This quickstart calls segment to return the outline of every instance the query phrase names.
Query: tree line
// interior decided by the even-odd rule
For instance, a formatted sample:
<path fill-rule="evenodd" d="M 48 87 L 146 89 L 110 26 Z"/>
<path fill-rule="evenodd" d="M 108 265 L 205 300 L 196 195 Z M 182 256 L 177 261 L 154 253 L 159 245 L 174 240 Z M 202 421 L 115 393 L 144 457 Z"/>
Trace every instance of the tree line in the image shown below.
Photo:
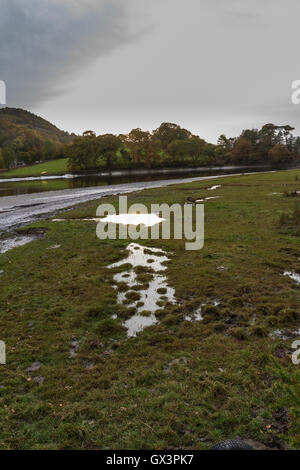
<path fill-rule="evenodd" d="M 82 136 L 71 135 L 57 128 L 47 121 L 33 114 L 23 110 L 10 108 L 0 109 L 0 168 L 8 168 L 20 164 L 32 164 L 38 161 L 45 161 L 61 158 L 68 158 L 68 168 L 70 172 L 120 169 L 176 167 L 218 166 L 234 164 L 247 165 L 276 164 L 289 163 L 300 159 L 300 137 L 294 137 L 292 133 L 294 128 L 289 125 L 277 126 L 273 124 L 266 124 L 260 129 L 244 129 L 240 136 L 227 138 L 224 134 L 220 136 L 216 145 L 207 142 L 203 139 L 177 124 L 165 122 L 152 132 L 146 131 L 139 128 L 133 130 L 127 134 L 116 135 L 112 134 L 97 135 L 92 131 L 85 131 Z"/>
<path fill-rule="evenodd" d="M 69 158 L 69 171 L 76 172 L 84 170 L 107 169 L 119 169 L 173 167 L 188 166 L 192 167 L 237 164 L 268 164 L 287 163 L 298 160 L 300 156 L 300 137 L 294 138 L 291 132 L 295 129 L 288 125 L 284 126 L 276 126 L 272 124 L 267 124 L 260 129 L 245 129 L 239 137 L 231 138 L 221 135 L 216 145 L 208 143 L 203 139 L 174 123 L 163 123 L 152 132 L 144 131 L 139 128 L 133 129 L 130 133 L 117 135 L 107 134 L 97 136 L 93 131 L 87 131 L 81 136 L 75 137 L 72 145 L 67 147 L 65 156 Z"/>

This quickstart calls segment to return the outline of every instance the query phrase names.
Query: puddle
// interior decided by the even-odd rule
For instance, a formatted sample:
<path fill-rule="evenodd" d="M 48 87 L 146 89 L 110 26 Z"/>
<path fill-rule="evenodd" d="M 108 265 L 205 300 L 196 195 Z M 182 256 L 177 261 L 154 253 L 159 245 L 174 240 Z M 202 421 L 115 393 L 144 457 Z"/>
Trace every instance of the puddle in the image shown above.
<path fill-rule="evenodd" d="M 145 328 L 159 322 L 154 313 L 162 307 L 158 303 L 164 300 L 175 304 L 175 290 L 167 285 L 167 277 L 161 273 L 168 268 L 163 263 L 170 260 L 164 251 L 156 248 L 148 248 L 132 242 L 127 248 L 129 252 L 128 256 L 124 259 L 109 266 L 109 268 L 116 268 L 129 263 L 133 267 L 128 271 L 114 274 L 114 281 L 117 283 L 125 283 L 129 289 L 125 292 L 118 292 L 117 297 L 118 303 L 125 304 L 130 308 L 135 308 L 137 313 L 124 323 L 129 337 L 134 337 Z M 148 282 L 148 286 L 144 289 L 138 290 L 131 290 L 133 286 L 140 286 L 143 284 L 137 281 L 138 276 L 133 268 L 142 267 L 152 270 L 149 271 L 151 278 Z M 135 294 L 137 299 L 127 302 L 127 298 Z"/>
<path fill-rule="evenodd" d="M 49 250 L 55 250 L 60 248 L 62 246 L 60 245 L 54 245 L 46 249 Z"/>
<path fill-rule="evenodd" d="M 220 196 L 213 196 L 209 197 L 206 197 L 202 199 L 197 200 L 195 201 L 196 203 L 203 202 L 207 201 L 208 200 L 216 199 L 222 197 Z"/>
<path fill-rule="evenodd" d="M 155 214 L 130 214 L 126 213 L 128 214 L 109 215 L 104 218 L 94 218 L 72 219 L 52 219 L 52 222 L 56 222 L 85 221 L 95 222 L 112 223 L 124 225 L 133 225 L 137 226 L 140 225 L 144 225 L 147 227 L 152 227 L 157 224 L 165 221 L 166 219 L 162 218 Z"/>
<path fill-rule="evenodd" d="M 126 213 L 126 214 L 113 215 L 109 215 L 104 218 L 98 220 L 104 223 L 108 223 L 108 222 L 117 224 L 128 225 L 133 225 L 137 226 L 142 224 L 147 227 L 151 227 L 157 224 L 165 221 L 166 219 L 160 217 L 156 214 L 130 214 Z"/>
<path fill-rule="evenodd" d="M 72 219 L 65 219 L 59 218 L 61 219 L 52 219 L 52 222 L 69 222 L 86 221 L 98 222 L 97 223 L 102 219 L 98 218 L 94 218 Z"/>
<path fill-rule="evenodd" d="M 131 264 L 133 268 L 140 266 L 150 268 L 155 272 L 164 271 L 168 268 L 163 263 L 170 260 L 169 259 L 164 251 L 160 249 L 154 248 L 148 248 L 135 243 L 131 243 L 127 248 L 129 252 L 128 257 L 124 259 L 109 266 L 109 268 L 114 268 L 119 267 L 125 264 Z M 128 274 L 132 277 L 132 271 L 123 274 Z M 150 259 L 152 262 L 148 263 Z M 124 280 L 121 281 L 124 282 Z"/>
<path fill-rule="evenodd" d="M 284 329 L 285 330 L 275 329 L 277 330 L 273 330 L 269 335 L 270 338 L 275 340 L 276 339 L 286 340 L 291 339 L 300 334 L 300 329 L 297 331 L 291 331 Z"/>
<path fill-rule="evenodd" d="M 215 300 L 203 303 L 201 305 L 192 315 L 186 315 L 185 318 L 186 321 L 194 322 L 201 321 L 203 320 L 202 309 L 204 306 L 209 305 L 217 306 L 220 305 L 221 301 L 216 299 Z"/>
<path fill-rule="evenodd" d="M 213 187 L 207 189 L 210 191 L 212 191 L 217 189 L 221 187 L 221 185 L 214 185 L 216 186 L 211 186 Z"/>
<path fill-rule="evenodd" d="M 32 235 L 28 235 L 24 236 L 19 236 L 0 241 L 0 254 L 3 254 L 14 248 L 25 245 L 37 239 L 39 237 Z"/>
<path fill-rule="evenodd" d="M 203 320 L 202 311 L 202 306 L 191 315 L 186 315 L 185 318 L 186 321 L 194 322 L 197 321 L 201 321 Z"/>
<path fill-rule="evenodd" d="M 228 268 L 222 265 L 220 266 L 219 267 L 218 265 L 217 270 L 222 271 L 227 271 L 228 269 Z"/>
<path fill-rule="evenodd" d="M 255 313 L 250 320 L 250 326 L 253 326 L 251 327 L 255 326 L 257 320 L 257 316 Z"/>
<path fill-rule="evenodd" d="M 295 272 L 287 271 L 285 271 L 284 274 L 284 276 L 288 276 L 289 277 L 293 280 L 298 284 L 300 284 L 300 274 Z"/>
<path fill-rule="evenodd" d="M 127 333 L 128 337 L 136 337 L 137 334 L 142 331 L 147 327 L 152 326 L 158 323 L 158 321 L 154 314 L 152 314 L 149 316 L 144 316 L 137 314 L 132 317 L 124 323 L 124 325 L 127 329 Z"/>

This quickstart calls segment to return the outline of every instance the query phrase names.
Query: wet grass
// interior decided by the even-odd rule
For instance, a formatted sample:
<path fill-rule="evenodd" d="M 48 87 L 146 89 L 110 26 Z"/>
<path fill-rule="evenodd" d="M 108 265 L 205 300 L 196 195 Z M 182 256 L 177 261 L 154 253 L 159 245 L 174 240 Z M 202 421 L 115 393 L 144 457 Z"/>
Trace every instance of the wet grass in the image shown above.
<path fill-rule="evenodd" d="M 213 181 L 223 186 L 214 192 L 223 197 L 205 203 L 205 245 L 201 251 L 185 251 L 185 242 L 180 240 L 148 240 L 140 243 L 165 250 L 170 258 L 167 271 L 169 285 L 176 289 L 177 305 L 165 303 L 157 313 L 159 324 L 146 329 L 135 338 L 128 339 L 122 323 L 136 312 L 117 303 L 112 281 L 115 272 L 128 268 L 107 269 L 109 265 L 125 258 L 128 240 L 100 241 L 96 237 L 94 224 L 78 220 L 56 223 L 49 221 L 37 223 L 33 227 L 46 230 L 44 238 L 0 255 L 1 284 L 0 305 L 1 318 L 0 337 L 7 344 L 7 366 L 1 366 L 0 397 L 0 448 L 5 449 L 156 449 L 175 448 L 206 449 L 220 440 L 239 436 L 261 442 L 272 448 L 281 448 L 287 445 L 299 449 L 299 402 L 286 392 L 298 386 L 297 366 L 291 363 L 293 333 L 289 339 L 272 338 L 268 335 L 275 329 L 294 331 L 300 327 L 300 289 L 294 281 L 282 275 L 285 270 L 300 272 L 300 254 L 299 235 L 283 223 L 284 214 L 293 214 L 297 207 L 295 198 L 286 198 L 283 192 L 300 190 L 300 183 L 294 180 L 299 170 L 217 179 Z M 188 197 L 197 199 L 207 193 L 207 182 L 203 181 L 129 194 L 129 203 L 185 203 Z M 63 214 L 63 218 L 72 219 L 94 217 L 98 201 L 83 204 Z M 194 313 L 204 302 L 202 322 L 187 322 L 184 317 Z M 37 372 L 29 373 L 25 370 L 36 360 L 42 364 Z M 139 271 L 139 280 L 148 283 L 147 270 Z M 75 357 L 70 357 L 70 347 L 78 341 Z M 40 386 L 35 380 L 36 376 L 46 378 Z M 104 199 L 117 205 L 116 196 Z M 57 250 L 46 250 L 53 245 L 61 245 Z M 213 299 L 221 299 L 220 305 L 214 305 Z M 138 291 L 129 294 L 137 299 Z"/>

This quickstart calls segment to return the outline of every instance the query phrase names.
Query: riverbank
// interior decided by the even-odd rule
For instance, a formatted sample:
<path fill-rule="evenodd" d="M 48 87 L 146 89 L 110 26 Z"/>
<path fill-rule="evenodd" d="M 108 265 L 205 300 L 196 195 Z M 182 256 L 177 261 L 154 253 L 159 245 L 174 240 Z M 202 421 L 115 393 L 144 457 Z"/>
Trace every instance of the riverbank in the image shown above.
<path fill-rule="evenodd" d="M 299 234 L 296 220 L 281 218 L 282 214 L 292 214 L 299 204 L 298 197 L 286 197 L 284 193 L 300 190 L 300 170 L 213 179 L 214 191 L 207 190 L 213 185 L 208 181 L 196 181 L 174 186 L 150 188 L 128 195 L 129 204 L 186 203 L 188 198 L 220 197 L 205 201 L 205 245 L 201 251 L 185 252 L 183 240 L 136 241 L 141 245 L 164 250 L 170 260 L 164 273 L 169 287 L 174 289 L 175 304 L 168 301 L 165 291 L 161 291 L 160 308 L 155 314 L 157 322 L 130 339 L 124 323 L 137 314 L 134 309 L 118 303 L 113 279 L 124 268 L 109 266 L 126 258 L 129 240 L 101 241 L 95 236 L 96 223 L 85 219 L 94 217 L 99 201 L 87 202 L 58 216 L 66 221 L 41 221 L 23 229 L 23 235 L 34 229 L 45 235 L 29 244 L 0 255 L 2 293 L 0 299 L 1 318 L 0 337 L 7 344 L 7 365 L 3 367 L 1 379 L 1 448 L 22 449 L 164 449 L 168 448 L 205 449 L 220 440 L 238 436 L 254 440 L 271 448 L 300 447 L 296 402 L 277 387 L 284 384 L 280 367 L 297 392 L 299 384 L 299 366 L 291 364 L 292 342 L 299 337 L 300 319 L 300 286 L 284 272 L 300 272 Z M 150 272 L 139 269 L 137 273 L 143 288 L 136 286 L 127 297 L 127 305 L 138 299 L 139 292 L 147 287 Z M 117 204 L 118 196 L 108 196 L 104 202 Z M 127 292 L 124 282 L 115 284 L 120 292 Z"/>
<path fill-rule="evenodd" d="M 68 158 L 58 159 L 32 165 L 9 170 L 8 171 L 0 172 L 0 178 L 16 178 L 37 177 L 41 176 L 42 173 L 46 172 L 47 175 L 64 175 L 67 171 L 67 166 Z"/>
<path fill-rule="evenodd" d="M 296 162 L 293 164 L 263 165 L 239 165 L 209 166 L 179 167 L 153 168 L 149 169 L 145 168 L 122 168 L 109 170 L 105 168 L 100 168 L 93 171 L 86 171 L 75 174 L 70 174 L 67 170 L 68 159 L 59 159 L 5 171 L 0 171 L 0 182 L 21 182 L 29 179 L 33 181 L 53 179 L 57 176 L 57 179 L 71 178 L 98 177 L 103 177 L 138 176 L 165 174 L 203 173 L 217 171 L 245 170 L 262 171 L 268 169 L 286 169 L 299 166 L 300 162 Z"/>

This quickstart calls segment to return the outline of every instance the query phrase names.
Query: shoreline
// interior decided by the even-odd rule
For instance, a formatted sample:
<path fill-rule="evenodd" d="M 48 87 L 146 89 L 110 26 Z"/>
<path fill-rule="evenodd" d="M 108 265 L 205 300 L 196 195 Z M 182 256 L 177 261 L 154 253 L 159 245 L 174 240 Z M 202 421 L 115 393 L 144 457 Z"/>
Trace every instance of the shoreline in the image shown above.
<path fill-rule="evenodd" d="M 128 194 L 147 189 L 156 189 L 174 185 L 205 181 L 221 178 L 225 178 L 272 173 L 283 171 L 292 171 L 289 169 L 285 170 L 272 170 L 256 172 L 230 174 L 199 177 L 180 178 L 167 180 L 161 180 L 148 182 L 121 184 L 108 186 L 103 188 L 98 186 L 86 188 L 81 188 L 70 190 L 66 189 L 18 196 L 5 196 L 0 199 L 0 233 L 10 232 L 15 229 L 24 227 L 36 221 L 43 220 L 55 215 L 61 211 L 72 207 L 76 207 L 82 203 L 110 196 L 115 196 L 121 194 Z M 5 217 L 10 217 L 10 224 L 5 224 Z M 26 208 L 27 213 L 22 210 Z"/>

